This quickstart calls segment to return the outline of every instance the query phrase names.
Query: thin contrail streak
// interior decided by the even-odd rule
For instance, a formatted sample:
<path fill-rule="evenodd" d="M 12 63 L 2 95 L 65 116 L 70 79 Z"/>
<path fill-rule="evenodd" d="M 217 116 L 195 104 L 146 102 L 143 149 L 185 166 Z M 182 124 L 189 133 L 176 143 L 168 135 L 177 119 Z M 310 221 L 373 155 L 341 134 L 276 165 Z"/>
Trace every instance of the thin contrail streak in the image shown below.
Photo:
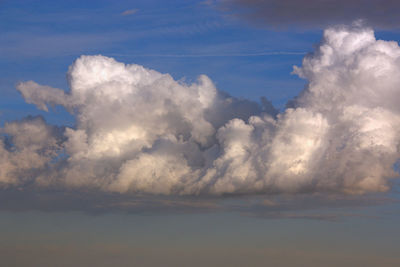
<path fill-rule="evenodd" d="M 306 52 L 293 52 L 277 51 L 276 52 L 272 52 L 250 53 L 246 53 L 224 54 L 130 54 L 132 55 L 126 54 L 108 54 L 109 56 L 130 57 L 174 57 L 178 58 L 182 57 L 247 57 L 264 56 L 285 55 L 304 55 L 308 53 Z"/>

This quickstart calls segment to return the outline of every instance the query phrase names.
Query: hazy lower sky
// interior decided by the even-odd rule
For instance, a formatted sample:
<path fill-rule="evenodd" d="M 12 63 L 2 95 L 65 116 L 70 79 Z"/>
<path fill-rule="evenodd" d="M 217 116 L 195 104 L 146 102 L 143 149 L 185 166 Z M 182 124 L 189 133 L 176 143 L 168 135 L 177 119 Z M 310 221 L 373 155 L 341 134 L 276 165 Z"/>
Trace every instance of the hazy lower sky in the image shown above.
<path fill-rule="evenodd" d="M 400 6 L 392 1 L 276 1 L 272 0 L 170 1 L 64 1 L 0 1 L 0 261 L 2 266 L 361 266 L 400 266 L 400 235 L 397 230 L 400 220 L 398 170 L 400 139 L 400 60 L 398 10 Z"/>

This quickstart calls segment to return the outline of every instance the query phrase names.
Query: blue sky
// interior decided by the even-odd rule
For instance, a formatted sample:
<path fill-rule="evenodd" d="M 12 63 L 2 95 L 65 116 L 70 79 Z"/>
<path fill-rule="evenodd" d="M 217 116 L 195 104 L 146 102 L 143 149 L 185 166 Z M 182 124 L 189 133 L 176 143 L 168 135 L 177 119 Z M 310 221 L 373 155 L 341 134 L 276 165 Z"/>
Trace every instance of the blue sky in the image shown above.
<path fill-rule="evenodd" d="M 112 1 L 68 1 L 68 5 L 60 1 L 43 1 L 39 4 L 35 1 L 3 1 L 0 15 L 3 27 L 0 42 L 0 53 L 2 72 L 0 79 L 2 90 L 6 92 L 2 102 L 4 108 L 2 119 L 14 117 L 22 118 L 25 108 L 30 114 L 39 112 L 33 108 L 26 107 L 14 88 L 18 81 L 31 80 L 68 90 L 65 75 L 69 65 L 78 57 L 83 54 L 93 55 L 100 54 L 113 57 L 122 62 L 139 64 L 165 73 L 169 73 L 176 79 L 184 79 L 189 82 L 194 80 L 201 74 L 206 74 L 214 81 L 219 89 L 238 97 L 243 97 L 258 101 L 261 96 L 267 96 L 278 108 L 283 108 L 287 100 L 297 95 L 305 85 L 303 81 L 291 73 L 293 65 L 300 65 L 304 54 L 312 50 L 312 45 L 321 39 L 321 31 L 289 32 L 268 31 L 221 12 L 213 6 L 200 1 L 120 1 L 116 3 Z M 48 114 L 41 113 L 53 123 L 57 121 Z M 136 10 L 132 15 L 122 15 L 126 10 Z"/>
<path fill-rule="evenodd" d="M 149 204 L 145 202 L 149 210 L 110 209 L 114 200 L 120 201 L 119 196 L 107 195 L 98 203 L 91 203 L 92 199 L 85 199 L 86 190 L 78 191 L 76 200 L 63 202 L 55 208 L 51 206 L 51 192 L 44 191 L 35 196 L 19 197 L 18 188 L 9 195 L 3 193 L 3 206 L 0 210 L 0 254 L 9 266 L 29 266 L 30 261 L 39 266 L 53 265 L 58 260 L 64 261 L 60 266 L 96 264 L 127 266 L 132 262 L 154 266 L 175 266 L 179 265 L 210 266 L 207 257 L 211 258 L 211 266 L 244 266 L 266 266 L 270 260 L 275 266 L 369 266 L 394 266 L 400 262 L 398 245 L 400 236 L 397 232 L 400 207 L 397 186 L 388 193 L 373 194 L 365 199 L 357 196 L 324 202 L 319 196 L 308 198 L 304 195 L 292 203 L 290 195 L 282 197 L 282 210 L 276 209 L 261 197 L 224 198 L 207 200 L 212 207 L 201 208 L 182 205 L 194 199 L 181 199 L 177 209 L 169 209 L 169 202 L 159 198 Z M 18 82 L 30 80 L 69 91 L 66 76 L 69 66 L 81 55 L 105 55 L 127 64 L 134 63 L 171 75 L 174 79 L 192 83 L 201 73 L 209 76 L 218 89 L 236 97 L 259 101 L 262 96 L 267 97 L 277 109 L 283 111 L 287 102 L 301 92 L 307 82 L 292 74 L 294 65 L 301 65 L 303 57 L 312 50 L 321 38 L 323 29 L 317 27 L 312 29 L 271 29 L 234 15 L 212 1 L 175 0 L 171 1 L 148 0 L 128 1 L 14 1 L 0 0 L 0 123 L 33 115 L 42 115 L 50 124 L 74 126 L 74 118 L 63 107 L 55 107 L 52 112 L 44 112 L 25 102 L 15 87 Z M 394 29 L 375 32 L 377 38 L 400 41 L 400 33 Z"/>

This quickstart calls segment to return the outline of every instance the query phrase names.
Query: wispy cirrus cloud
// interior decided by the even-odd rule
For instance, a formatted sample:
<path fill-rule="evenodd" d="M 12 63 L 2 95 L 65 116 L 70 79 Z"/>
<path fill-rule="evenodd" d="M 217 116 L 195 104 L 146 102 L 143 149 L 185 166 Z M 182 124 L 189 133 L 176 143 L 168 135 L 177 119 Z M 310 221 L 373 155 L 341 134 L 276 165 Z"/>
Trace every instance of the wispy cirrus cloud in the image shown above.
<path fill-rule="evenodd" d="M 138 9 L 130 9 L 126 10 L 122 12 L 121 13 L 122 16 L 127 16 L 132 15 L 138 12 L 140 10 Z"/>
<path fill-rule="evenodd" d="M 5 58 L 9 58 L 22 57 L 26 58 L 37 57 L 49 57 L 71 55 L 78 55 L 82 53 L 90 53 L 99 49 L 105 49 L 111 46 L 117 42 L 122 42 L 128 38 L 127 33 L 119 32 L 95 33 L 73 33 L 57 34 L 49 32 L 47 33 L 35 33 L 22 31 L 20 32 L 4 33 L 0 42 L 0 57 Z"/>

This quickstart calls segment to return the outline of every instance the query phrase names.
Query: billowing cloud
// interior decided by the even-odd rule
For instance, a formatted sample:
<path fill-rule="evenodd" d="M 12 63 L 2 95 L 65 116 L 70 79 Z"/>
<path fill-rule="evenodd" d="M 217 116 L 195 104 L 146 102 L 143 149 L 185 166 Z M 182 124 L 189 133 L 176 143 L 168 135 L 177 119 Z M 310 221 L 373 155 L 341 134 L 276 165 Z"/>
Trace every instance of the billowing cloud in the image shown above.
<path fill-rule="evenodd" d="M 308 81 L 308 86 L 285 112 L 278 114 L 265 99 L 263 107 L 250 101 L 233 98 L 219 91 L 208 77 L 202 76 L 193 84 L 176 81 L 170 76 L 138 65 L 126 65 L 104 56 L 81 56 L 68 70 L 69 92 L 30 81 L 18 84 L 17 88 L 28 103 L 35 104 L 39 109 L 48 110 L 47 105 L 62 105 L 76 117 L 76 124 L 74 128 L 49 126 L 40 117 L 7 123 L 2 130 L 3 140 L 0 152 L 0 183 L 2 187 L 26 187 L 86 189 L 109 193 L 183 195 L 264 194 L 322 192 L 357 194 L 389 190 L 389 180 L 399 175 L 392 169 L 399 157 L 400 131 L 400 109 L 397 102 L 400 97 L 400 49 L 398 43 L 376 40 L 371 29 L 354 26 L 328 28 L 315 52 L 306 56 L 301 67 L 294 67 L 294 73 Z"/>
<path fill-rule="evenodd" d="M 400 2 L 392 0 L 382 0 L 378 1 L 370 0 L 222 0 L 218 1 L 223 7 L 240 16 L 246 17 L 251 20 L 274 28 L 289 27 L 299 27 L 316 28 L 329 26 L 335 24 L 347 24 L 357 20 L 363 20 L 367 25 L 382 29 L 400 28 L 400 19 L 397 14 L 400 12 Z"/>
<path fill-rule="evenodd" d="M 62 129 L 54 126 L 47 125 L 41 117 L 29 117 L 19 121 L 7 122 L 4 127 L 0 129 L 0 133 L 3 134 L 2 142 L 0 142 L 0 185 L 4 187 L 23 185 L 29 185 L 34 180 L 39 180 L 43 174 L 47 178 L 50 163 L 58 154 L 62 146 L 63 137 L 62 134 Z"/>

